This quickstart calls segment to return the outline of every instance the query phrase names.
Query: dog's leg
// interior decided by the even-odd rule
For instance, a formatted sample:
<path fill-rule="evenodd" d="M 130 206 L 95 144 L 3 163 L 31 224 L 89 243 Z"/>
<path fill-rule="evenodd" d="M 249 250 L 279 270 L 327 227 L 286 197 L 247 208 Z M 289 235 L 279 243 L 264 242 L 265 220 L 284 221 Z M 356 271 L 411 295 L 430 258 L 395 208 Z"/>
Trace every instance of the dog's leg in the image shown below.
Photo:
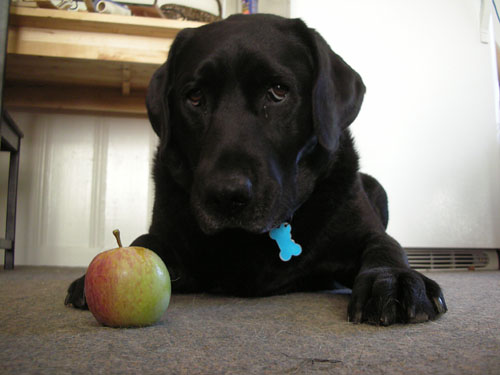
<path fill-rule="evenodd" d="M 403 250 L 398 243 L 386 234 L 373 239 L 363 253 L 361 269 L 354 282 L 352 296 L 348 309 L 349 321 L 356 323 L 366 322 L 374 324 L 387 325 L 395 323 L 416 323 L 434 319 L 439 315 L 448 311 L 441 289 L 437 283 L 409 267 Z"/>
<path fill-rule="evenodd" d="M 67 291 L 67 295 L 65 299 L 65 305 L 72 306 L 79 309 L 88 309 L 84 292 L 85 274 L 71 283 Z"/>
<path fill-rule="evenodd" d="M 190 276 L 190 273 L 185 268 L 174 251 L 170 247 L 165 245 L 158 237 L 152 234 L 144 234 L 132 242 L 131 246 L 138 246 L 147 248 L 152 250 L 160 256 L 166 265 L 169 272 L 172 284 L 172 293 L 192 293 L 201 291 L 198 285 L 197 280 Z"/>
<path fill-rule="evenodd" d="M 364 175 L 362 181 L 364 194 L 358 196 L 357 204 L 361 213 L 360 217 L 362 221 L 358 227 L 364 228 L 365 234 L 360 237 L 364 239 L 359 255 L 360 263 L 358 264 L 359 270 L 352 286 L 352 295 L 348 310 L 349 321 L 356 323 L 366 322 L 374 324 L 388 325 L 396 323 L 415 323 L 434 319 L 448 310 L 440 287 L 437 283 L 416 271 L 410 268 L 405 251 L 398 242 L 388 235 L 380 224 L 381 215 L 387 208 L 385 193 L 381 195 L 382 188 L 374 178 Z"/>

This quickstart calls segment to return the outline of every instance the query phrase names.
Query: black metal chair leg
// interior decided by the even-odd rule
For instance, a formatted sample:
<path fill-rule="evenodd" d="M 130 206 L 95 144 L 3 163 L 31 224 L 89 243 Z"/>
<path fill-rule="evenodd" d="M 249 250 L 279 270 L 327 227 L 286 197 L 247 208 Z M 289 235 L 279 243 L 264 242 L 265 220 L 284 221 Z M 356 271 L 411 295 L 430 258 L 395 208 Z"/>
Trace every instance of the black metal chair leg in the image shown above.
<path fill-rule="evenodd" d="M 7 203 L 6 226 L 5 239 L 0 239 L 0 248 L 5 249 L 4 264 L 4 269 L 14 269 L 14 263 L 15 242 L 16 226 L 16 219 L 17 197 L 19 169 L 20 155 L 20 145 L 23 134 L 6 111 L 1 112 L 0 127 L 0 150 L 10 152 Z"/>
<path fill-rule="evenodd" d="M 17 191 L 19 168 L 19 146 L 17 151 L 11 153 L 10 158 L 8 186 L 6 232 L 6 239 L 11 241 L 10 249 L 5 249 L 4 264 L 4 269 L 14 269 L 15 237 L 16 220 L 17 198 Z"/>

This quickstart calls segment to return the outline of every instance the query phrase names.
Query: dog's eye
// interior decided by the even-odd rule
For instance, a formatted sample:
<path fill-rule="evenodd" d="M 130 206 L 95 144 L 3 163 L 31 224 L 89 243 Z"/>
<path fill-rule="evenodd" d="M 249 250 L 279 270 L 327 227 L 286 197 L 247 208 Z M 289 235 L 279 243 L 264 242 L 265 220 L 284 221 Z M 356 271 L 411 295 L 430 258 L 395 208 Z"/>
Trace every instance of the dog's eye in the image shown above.
<path fill-rule="evenodd" d="M 188 100 L 190 101 L 193 106 L 197 106 L 201 105 L 203 98 L 203 94 L 201 90 L 197 89 L 190 91 L 187 96 Z"/>
<path fill-rule="evenodd" d="M 286 97 L 289 91 L 287 87 L 283 85 L 277 84 L 269 89 L 268 92 L 268 98 L 273 101 L 275 102 L 279 102 L 283 101 Z"/>

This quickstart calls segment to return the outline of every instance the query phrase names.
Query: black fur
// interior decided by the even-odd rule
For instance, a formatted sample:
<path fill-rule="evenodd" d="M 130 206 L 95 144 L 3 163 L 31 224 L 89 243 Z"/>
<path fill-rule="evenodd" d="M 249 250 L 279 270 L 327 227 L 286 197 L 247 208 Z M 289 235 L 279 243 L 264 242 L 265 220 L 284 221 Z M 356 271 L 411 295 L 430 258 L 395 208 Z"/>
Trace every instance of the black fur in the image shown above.
<path fill-rule="evenodd" d="M 358 172 L 358 159 L 348 127 L 355 119 L 361 107 L 365 88 L 359 75 L 336 54 L 317 33 L 300 21 L 265 15 L 231 17 L 224 21 L 180 32 L 171 48 L 168 61 L 153 75 L 147 97 L 149 118 L 160 142 L 154 164 L 155 200 L 152 224 L 148 233 L 136 239 L 132 245 L 148 247 L 161 255 L 171 274 L 174 293 L 200 292 L 219 293 L 240 296 L 263 296 L 282 293 L 328 289 L 338 282 L 354 289 L 347 314 L 351 321 L 386 325 L 399 322 L 415 322 L 433 319 L 447 309 L 439 285 L 408 267 L 404 250 L 385 231 L 388 219 L 387 199 L 384 189 L 374 178 Z M 279 260 L 277 244 L 268 236 L 268 231 L 286 221 L 291 223 L 293 239 L 303 247 L 303 253 L 288 262 Z M 66 303 L 85 308 L 82 277 L 71 286 Z"/>

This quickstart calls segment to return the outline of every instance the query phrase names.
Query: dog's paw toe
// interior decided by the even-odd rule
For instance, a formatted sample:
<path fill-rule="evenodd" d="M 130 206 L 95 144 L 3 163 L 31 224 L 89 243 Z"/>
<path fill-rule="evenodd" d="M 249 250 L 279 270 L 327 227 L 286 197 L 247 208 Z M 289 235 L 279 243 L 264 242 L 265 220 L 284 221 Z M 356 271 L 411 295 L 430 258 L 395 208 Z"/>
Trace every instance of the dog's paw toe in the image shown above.
<path fill-rule="evenodd" d="M 348 311 L 348 318 L 351 323 L 367 323 L 386 326 L 397 323 L 419 323 L 434 319 L 448 310 L 441 290 L 437 283 L 412 269 L 396 269 L 383 267 L 366 271 L 358 275 L 353 288 L 353 292 Z"/>

